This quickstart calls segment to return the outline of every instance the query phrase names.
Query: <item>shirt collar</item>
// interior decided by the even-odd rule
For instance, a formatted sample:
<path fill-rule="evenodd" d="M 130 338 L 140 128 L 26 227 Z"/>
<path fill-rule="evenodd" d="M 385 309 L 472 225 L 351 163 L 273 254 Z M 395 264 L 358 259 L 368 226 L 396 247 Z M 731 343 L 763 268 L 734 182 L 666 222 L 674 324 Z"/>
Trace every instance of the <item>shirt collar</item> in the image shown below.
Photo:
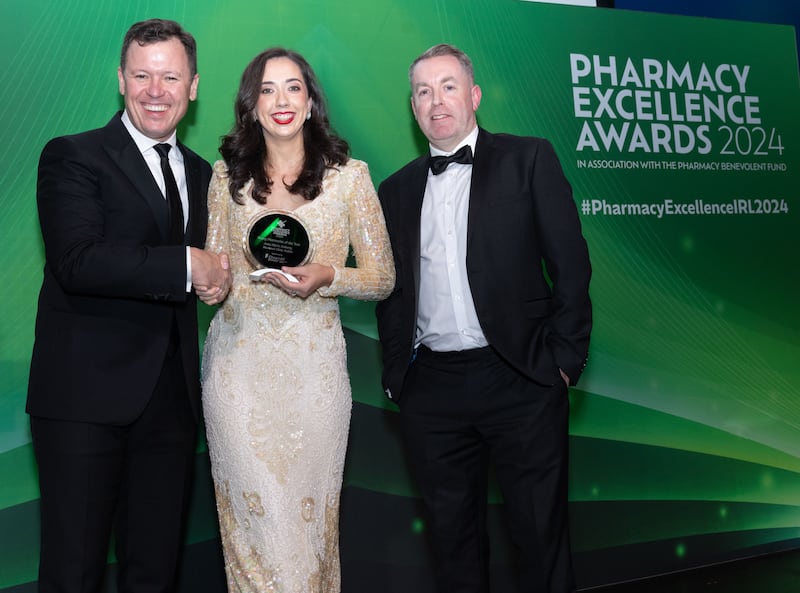
<path fill-rule="evenodd" d="M 453 150 L 448 152 L 440 150 L 429 144 L 429 148 L 431 156 L 449 156 L 465 145 L 470 145 L 474 157 L 475 153 L 475 149 L 479 128 L 476 126 Z"/>
<path fill-rule="evenodd" d="M 153 145 L 161 143 L 146 136 L 134 126 L 130 119 L 125 109 L 121 117 L 122 122 L 139 150 L 143 154 L 153 150 Z M 173 148 L 177 143 L 177 135 L 175 130 L 165 143 L 169 143 Z M 174 158 L 179 161 L 182 161 L 182 154 L 179 150 L 170 152 L 170 158 Z"/>

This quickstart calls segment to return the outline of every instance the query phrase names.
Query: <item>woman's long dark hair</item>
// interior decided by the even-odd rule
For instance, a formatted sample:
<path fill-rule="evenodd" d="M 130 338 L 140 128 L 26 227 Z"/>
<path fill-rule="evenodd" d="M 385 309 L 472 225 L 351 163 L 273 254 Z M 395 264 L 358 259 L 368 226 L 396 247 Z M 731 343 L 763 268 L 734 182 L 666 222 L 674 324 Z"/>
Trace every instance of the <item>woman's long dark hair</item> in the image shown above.
<path fill-rule="evenodd" d="M 345 164 L 349 156 L 349 144 L 331 131 L 324 95 L 310 64 L 298 53 L 284 48 L 270 48 L 261 53 L 250 62 L 243 72 L 235 104 L 235 123 L 231 131 L 222 138 L 219 150 L 228 167 L 230 192 L 235 202 L 244 203 L 238 193 L 250 178 L 255 179 L 251 197 L 261 204 L 265 204 L 274 182 L 266 174 L 267 149 L 260 124 L 253 116 L 260 92 L 266 62 L 271 59 L 284 57 L 293 61 L 301 70 L 312 105 L 310 119 L 306 121 L 302 129 L 305 153 L 302 171 L 294 183 L 286 188 L 292 193 L 301 195 L 308 200 L 314 199 L 321 191 L 323 177 L 326 169 Z"/>

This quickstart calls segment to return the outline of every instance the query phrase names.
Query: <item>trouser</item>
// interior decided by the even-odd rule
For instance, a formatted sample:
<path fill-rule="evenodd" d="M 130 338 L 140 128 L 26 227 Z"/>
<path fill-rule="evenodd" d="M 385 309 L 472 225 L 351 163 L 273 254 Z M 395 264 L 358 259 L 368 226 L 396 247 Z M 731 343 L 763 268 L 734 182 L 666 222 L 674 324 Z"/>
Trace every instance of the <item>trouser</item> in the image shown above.
<path fill-rule="evenodd" d="M 522 375 L 500 358 L 491 347 L 458 352 L 437 353 L 421 346 L 407 376 L 400 404 L 401 419 L 411 467 L 430 516 L 430 529 L 437 553 L 437 582 L 440 593 L 485 593 L 489 591 L 489 545 L 486 526 L 488 467 L 491 461 L 504 498 L 510 537 L 519 554 L 519 586 L 523 593 L 567 593 L 575 590 L 569 545 L 567 514 L 568 400 L 566 385 L 542 386 Z"/>
<path fill-rule="evenodd" d="M 102 588 L 112 526 L 115 533 L 119 593 L 167 593 L 173 590 L 182 542 L 183 521 L 191 482 L 197 427 L 190 407 L 179 352 L 167 358 L 151 399 L 140 417 L 130 425 L 117 426 L 31 417 L 31 431 L 39 472 L 41 500 L 41 549 L 39 583 L 39 593 L 96 593 Z"/>

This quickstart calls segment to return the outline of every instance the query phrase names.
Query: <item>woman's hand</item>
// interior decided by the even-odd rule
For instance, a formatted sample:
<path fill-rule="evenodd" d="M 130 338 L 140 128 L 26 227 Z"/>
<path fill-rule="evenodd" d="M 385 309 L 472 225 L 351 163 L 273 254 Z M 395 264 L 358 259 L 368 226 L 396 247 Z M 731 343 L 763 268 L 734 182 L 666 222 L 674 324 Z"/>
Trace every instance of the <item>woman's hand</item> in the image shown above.
<path fill-rule="evenodd" d="M 268 272 L 261 277 L 260 281 L 269 283 L 279 288 L 291 296 L 295 297 L 306 298 L 321 287 L 330 285 L 334 278 L 334 271 L 333 266 L 315 263 L 293 267 L 281 267 L 282 271 L 295 277 L 298 281 L 294 282 L 279 272 Z"/>

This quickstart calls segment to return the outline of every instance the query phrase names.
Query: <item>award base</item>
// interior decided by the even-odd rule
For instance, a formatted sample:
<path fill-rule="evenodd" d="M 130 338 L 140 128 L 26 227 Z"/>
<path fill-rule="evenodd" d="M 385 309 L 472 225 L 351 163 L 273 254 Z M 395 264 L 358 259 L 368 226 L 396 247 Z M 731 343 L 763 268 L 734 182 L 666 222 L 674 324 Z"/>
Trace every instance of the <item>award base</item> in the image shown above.
<path fill-rule="evenodd" d="M 275 272 L 280 274 L 284 276 L 288 281 L 296 283 L 300 281 L 296 277 L 279 269 L 273 268 L 263 268 L 252 272 L 249 274 L 249 278 L 254 281 L 256 281 L 266 274 L 270 272 Z"/>

